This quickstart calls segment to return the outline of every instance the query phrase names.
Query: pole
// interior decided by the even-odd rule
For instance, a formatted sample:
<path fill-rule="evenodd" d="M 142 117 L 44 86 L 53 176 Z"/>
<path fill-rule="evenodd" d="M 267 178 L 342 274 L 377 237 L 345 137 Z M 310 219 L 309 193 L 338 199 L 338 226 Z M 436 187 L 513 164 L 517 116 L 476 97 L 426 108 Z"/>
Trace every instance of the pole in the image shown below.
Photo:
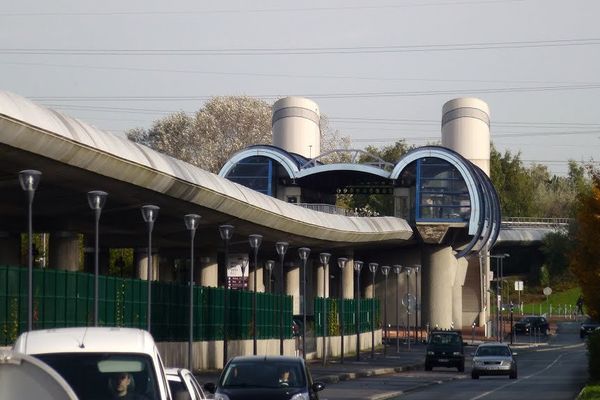
<path fill-rule="evenodd" d="M 399 351 L 399 333 L 400 329 L 399 325 L 400 317 L 399 319 L 400 309 L 400 301 L 399 297 L 400 287 L 400 273 L 396 272 L 397 279 L 396 280 L 396 334 L 396 340 L 397 354 Z"/>
<path fill-rule="evenodd" d="M 33 197 L 34 193 L 32 190 L 28 190 L 28 258 L 28 331 L 33 330 L 33 262 L 32 241 L 33 241 L 32 234 L 32 209 Z"/>
<path fill-rule="evenodd" d="M 193 316 L 193 312 L 194 284 L 194 245 L 195 229 L 191 230 L 190 251 L 190 279 L 189 308 L 189 330 L 188 353 L 188 370 L 193 372 L 192 365 L 192 352 L 193 340 L 193 324 L 194 320 Z"/>
<path fill-rule="evenodd" d="M 420 321 L 419 298 L 419 284 L 418 275 L 420 266 L 415 267 L 415 342 L 417 342 L 417 328 L 418 330 L 418 338 L 421 342 L 422 336 Z"/>
<path fill-rule="evenodd" d="M 407 285 L 406 307 L 406 317 L 407 325 L 406 329 L 407 345 L 407 349 L 410 350 L 410 306 L 409 308 L 410 300 L 410 269 L 407 269 L 406 280 L 407 278 L 406 287 Z"/>
<path fill-rule="evenodd" d="M 228 325 L 229 313 L 228 315 L 229 307 L 229 289 L 228 285 L 227 276 L 229 265 L 229 238 L 225 238 L 225 270 L 226 282 L 223 293 L 224 298 L 223 321 L 223 365 L 224 367 L 228 359 Z"/>
<path fill-rule="evenodd" d="M 375 273 L 372 273 L 372 293 L 371 322 L 371 329 L 372 333 L 371 338 L 372 345 L 371 350 L 371 358 L 375 358 L 375 334 L 374 336 L 375 329 L 375 325 L 374 327 L 375 321 Z"/>
<path fill-rule="evenodd" d="M 385 273 L 384 297 L 383 307 L 384 307 L 383 313 L 384 315 L 384 325 L 383 323 L 384 330 L 384 334 L 383 347 L 384 357 L 386 356 L 387 350 L 388 329 L 387 328 L 387 291 L 388 275 L 389 274 Z"/>
<path fill-rule="evenodd" d="M 283 304 L 284 298 L 283 300 L 284 290 L 284 275 L 283 271 L 284 267 L 284 255 L 280 253 L 280 283 L 279 314 L 279 320 L 280 342 L 280 355 L 284 355 L 284 342 L 283 321 Z"/>
<path fill-rule="evenodd" d="M 355 325 L 356 333 L 356 360 L 359 361 L 360 359 L 360 270 L 356 270 L 357 274 L 356 273 L 357 278 L 356 293 L 357 293 L 356 298 L 356 321 Z"/>
<path fill-rule="evenodd" d="M 152 240 L 151 235 L 153 226 L 153 222 L 148 222 L 148 244 L 147 267 L 147 277 L 148 281 L 147 290 L 147 331 L 151 333 L 151 288 L 152 272 L 151 268 L 152 264 L 152 256 L 151 252 L 152 246 Z"/>
<path fill-rule="evenodd" d="M 323 264 L 323 305 L 322 309 L 323 317 L 323 345 L 322 343 L 323 351 L 323 365 L 326 366 L 326 346 L 327 324 L 327 320 L 326 293 L 327 271 L 327 264 Z"/>
<path fill-rule="evenodd" d="M 253 355 L 257 355 L 257 328 L 256 330 L 257 323 L 256 319 L 257 297 L 257 261 L 258 245 L 254 249 L 254 258 L 253 281 L 253 286 L 252 309 L 252 321 L 253 343 Z"/>
<path fill-rule="evenodd" d="M 99 222 L 101 210 L 97 207 L 95 210 L 95 250 L 94 273 L 94 326 L 98 326 L 98 306 L 99 298 L 98 300 L 99 292 Z"/>
<path fill-rule="evenodd" d="M 340 293 L 339 297 L 340 303 L 340 309 L 339 313 L 340 317 L 340 330 L 341 348 L 340 363 L 343 364 L 344 362 L 344 332 L 344 300 L 343 287 L 344 289 L 343 282 L 344 270 L 342 267 L 340 270 Z M 345 265 L 345 260 L 344 263 Z"/>

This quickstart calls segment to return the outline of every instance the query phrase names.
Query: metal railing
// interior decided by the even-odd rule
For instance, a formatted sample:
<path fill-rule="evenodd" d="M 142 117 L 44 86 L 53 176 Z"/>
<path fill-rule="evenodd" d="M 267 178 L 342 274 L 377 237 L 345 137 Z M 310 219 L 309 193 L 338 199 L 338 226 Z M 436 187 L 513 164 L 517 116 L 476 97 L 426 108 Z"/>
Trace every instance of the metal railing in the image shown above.
<path fill-rule="evenodd" d="M 525 217 L 503 217 L 501 224 L 502 228 L 509 229 L 525 229 L 536 228 L 559 229 L 567 229 L 572 220 L 569 218 L 547 218 Z"/>

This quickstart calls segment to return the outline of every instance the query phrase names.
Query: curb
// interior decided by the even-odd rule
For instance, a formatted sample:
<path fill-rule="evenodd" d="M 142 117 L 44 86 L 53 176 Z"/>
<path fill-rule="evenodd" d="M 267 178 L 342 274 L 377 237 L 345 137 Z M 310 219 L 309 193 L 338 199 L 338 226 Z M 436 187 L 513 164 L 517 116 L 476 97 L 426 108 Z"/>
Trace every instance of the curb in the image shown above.
<path fill-rule="evenodd" d="M 467 377 L 453 377 L 443 380 L 430 381 L 430 382 L 419 385 L 400 391 L 388 392 L 375 395 L 368 397 L 369 400 L 385 400 L 395 398 L 404 394 L 412 392 L 417 390 L 423 388 L 434 385 L 442 384 L 446 382 L 462 379 L 464 379 Z"/>
<path fill-rule="evenodd" d="M 338 382 L 373 376 L 378 376 L 414 370 L 424 367 L 422 362 L 417 364 L 395 367 L 385 367 L 372 369 L 368 369 L 356 372 L 346 372 L 328 375 L 322 375 L 314 379 L 326 383 L 340 383 Z"/>

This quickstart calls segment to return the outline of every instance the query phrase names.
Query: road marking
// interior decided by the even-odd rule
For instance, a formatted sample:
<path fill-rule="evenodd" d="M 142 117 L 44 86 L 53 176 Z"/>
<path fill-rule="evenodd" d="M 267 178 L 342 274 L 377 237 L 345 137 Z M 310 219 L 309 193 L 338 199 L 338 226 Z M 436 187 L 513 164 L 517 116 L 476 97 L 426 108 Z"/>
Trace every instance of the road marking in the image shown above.
<path fill-rule="evenodd" d="M 477 396 L 468 400 L 477 400 L 496 392 L 500 390 L 510 386 L 518 383 L 521 381 L 526 380 L 539 374 L 551 368 L 563 357 L 564 353 L 558 355 L 555 360 L 544 368 L 537 372 L 524 377 L 519 380 L 515 380 L 487 392 L 485 392 Z"/>

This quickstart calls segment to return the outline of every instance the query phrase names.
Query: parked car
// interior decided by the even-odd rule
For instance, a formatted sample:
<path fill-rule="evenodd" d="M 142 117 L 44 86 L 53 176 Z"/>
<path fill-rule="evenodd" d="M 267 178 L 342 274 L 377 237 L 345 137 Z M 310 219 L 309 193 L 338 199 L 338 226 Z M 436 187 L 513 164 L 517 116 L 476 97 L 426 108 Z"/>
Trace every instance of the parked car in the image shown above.
<path fill-rule="evenodd" d="M 525 316 L 514 324 L 514 330 L 515 334 L 534 334 L 549 335 L 549 324 L 546 318 L 542 316 Z"/>
<path fill-rule="evenodd" d="M 580 326 L 580 338 L 584 338 L 595 330 L 600 327 L 600 323 L 590 318 L 587 318 Z"/>
<path fill-rule="evenodd" d="M 170 390 L 174 400 L 205 400 L 207 398 L 201 386 L 192 373 L 188 369 L 182 368 L 166 368 L 165 371 Z"/>
<path fill-rule="evenodd" d="M 227 363 L 216 384 L 212 382 L 204 384 L 204 388 L 214 395 L 214 400 L 244 400 L 248 399 L 291 400 L 318 400 L 318 393 L 326 387 L 322 382 L 313 382 L 310 372 L 304 361 L 301 357 L 282 356 L 240 356 L 233 358 Z"/>
<path fill-rule="evenodd" d="M 124 390 L 131 399 L 158 400 L 170 400 L 171 396 L 165 375 L 164 367 L 152 337 L 148 332 L 139 329 L 98 327 L 79 327 L 31 331 L 20 334 L 14 346 L 14 351 L 34 356 L 50 366 L 64 378 L 76 394 L 79 400 L 92 400 L 113 398 L 117 394 L 122 394 Z"/>
<path fill-rule="evenodd" d="M 438 331 L 432 331 L 429 335 L 426 351 L 425 366 L 425 371 L 431 371 L 433 367 L 456 367 L 460 372 L 464 372 L 465 367 L 464 348 L 465 344 L 460 331 L 446 330 L 440 330 Z"/>
<path fill-rule="evenodd" d="M 514 357 L 518 353 L 513 353 L 507 344 L 498 342 L 484 343 L 478 346 L 473 356 L 472 365 L 472 370 L 471 375 L 473 379 L 478 379 L 483 375 L 508 375 L 510 379 L 517 379 L 517 363 Z"/>

